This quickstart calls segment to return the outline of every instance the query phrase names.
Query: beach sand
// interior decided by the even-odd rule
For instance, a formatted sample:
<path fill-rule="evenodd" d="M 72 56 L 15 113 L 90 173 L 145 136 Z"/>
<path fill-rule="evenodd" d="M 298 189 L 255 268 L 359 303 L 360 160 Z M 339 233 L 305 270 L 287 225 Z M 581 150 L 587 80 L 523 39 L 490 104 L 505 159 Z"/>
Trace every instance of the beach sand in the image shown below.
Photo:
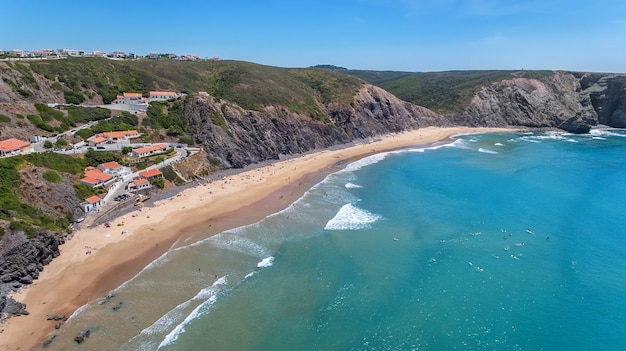
<path fill-rule="evenodd" d="M 154 205 L 141 207 L 112 221 L 109 229 L 102 226 L 77 231 L 72 238 L 60 247 L 61 255 L 45 267 L 36 281 L 11 296 L 27 305 L 28 315 L 11 318 L 0 326 L 0 350 L 38 350 L 54 329 L 56 321 L 48 321 L 47 316 L 51 314 L 61 314 L 69 316 L 81 306 L 102 296 L 129 279 L 149 263 L 180 242 L 199 239 L 198 235 L 214 235 L 227 229 L 256 222 L 269 215 L 287 207 L 327 174 L 340 169 L 350 161 L 372 154 L 406 147 L 427 144 L 443 140 L 455 134 L 507 131 L 512 130 L 497 128 L 442 128 L 429 127 L 408 132 L 383 136 L 375 140 L 339 149 L 318 151 L 225 177 L 210 183 L 186 189 L 168 199 L 157 201 Z M 205 231 L 200 234 L 193 230 L 200 226 L 206 228 L 210 224 L 210 234 Z"/>

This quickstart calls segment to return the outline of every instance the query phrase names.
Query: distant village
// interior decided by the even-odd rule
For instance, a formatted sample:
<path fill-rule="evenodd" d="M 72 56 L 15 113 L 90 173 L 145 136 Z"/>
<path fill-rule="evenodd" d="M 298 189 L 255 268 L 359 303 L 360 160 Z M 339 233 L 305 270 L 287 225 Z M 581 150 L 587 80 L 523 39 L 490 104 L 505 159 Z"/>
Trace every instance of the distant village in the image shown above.
<path fill-rule="evenodd" d="M 46 49 L 30 51 L 19 49 L 15 49 L 8 51 L 0 49 L 0 59 L 8 60 L 17 59 L 57 59 L 71 57 L 100 57 L 120 60 L 127 59 L 131 60 L 144 58 L 156 60 L 159 59 L 167 59 L 181 61 L 191 61 L 206 60 L 217 61 L 221 58 L 215 56 L 208 59 L 204 59 L 197 55 L 188 54 L 184 55 L 179 55 L 171 53 L 162 53 L 152 52 L 147 55 L 142 56 L 129 52 L 118 51 L 106 52 L 97 50 L 90 52 L 85 52 L 84 50 L 72 49 Z"/>

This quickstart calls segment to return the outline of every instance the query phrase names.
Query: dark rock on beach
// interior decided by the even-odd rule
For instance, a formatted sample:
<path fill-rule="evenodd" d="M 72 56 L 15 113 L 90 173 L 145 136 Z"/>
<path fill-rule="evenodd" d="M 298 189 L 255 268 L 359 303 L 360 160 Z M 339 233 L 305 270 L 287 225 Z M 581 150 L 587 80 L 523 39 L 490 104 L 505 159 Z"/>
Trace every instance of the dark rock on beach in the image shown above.
<path fill-rule="evenodd" d="M 42 232 L 33 239 L 27 239 L 23 233 L 16 233 L 6 234 L 2 237 L 0 247 L 0 320 L 11 316 L 28 314 L 25 305 L 7 296 L 13 291 L 16 291 L 23 286 L 30 284 L 38 277 L 44 266 L 49 263 L 60 254 L 59 249 L 59 245 L 63 243 L 64 239 L 51 232 Z"/>

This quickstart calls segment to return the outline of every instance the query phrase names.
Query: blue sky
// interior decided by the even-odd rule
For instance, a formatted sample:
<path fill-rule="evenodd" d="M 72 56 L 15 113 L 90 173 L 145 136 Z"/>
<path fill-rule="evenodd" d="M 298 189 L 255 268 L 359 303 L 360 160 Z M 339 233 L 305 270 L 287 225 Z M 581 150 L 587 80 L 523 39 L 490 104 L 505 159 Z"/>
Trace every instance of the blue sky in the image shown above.
<path fill-rule="evenodd" d="M 29 50 L 72 48 L 90 52 L 95 50 L 132 52 L 143 55 L 153 52 L 197 55 L 204 57 L 218 56 L 223 59 L 241 60 L 282 67 L 306 67 L 318 64 L 332 64 L 353 69 L 429 71 L 484 69 L 555 69 L 603 72 L 626 72 L 626 1 L 622 0 L 515 0 L 387 0 L 232 0 L 136 1 L 116 0 L 103 1 L 91 0 L 3 0 L 0 6 L 0 50 L 20 49 Z"/>

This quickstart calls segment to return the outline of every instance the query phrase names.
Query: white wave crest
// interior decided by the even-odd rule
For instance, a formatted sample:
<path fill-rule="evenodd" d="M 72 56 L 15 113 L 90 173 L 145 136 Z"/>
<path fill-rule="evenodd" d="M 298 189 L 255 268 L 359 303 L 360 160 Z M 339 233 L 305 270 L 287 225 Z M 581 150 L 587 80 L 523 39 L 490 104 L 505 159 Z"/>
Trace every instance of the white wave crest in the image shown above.
<path fill-rule="evenodd" d="M 358 170 L 366 166 L 374 164 L 379 162 L 386 158 L 389 153 L 388 152 L 384 152 L 384 153 L 375 154 L 361 159 L 351 163 L 345 167 L 344 171 L 348 171 L 349 172 Z"/>
<path fill-rule="evenodd" d="M 215 294 L 207 300 L 198 306 L 179 324 L 164 338 L 157 348 L 157 350 L 165 346 L 172 345 L 185 330 L 185 326 L 198 317 L 202 315 L 202 310 L 206 311 L 208 307 L 214 304 L 218 300 Z"/>
<path fill-rule="evenodd" d="M 231 251 L 249 255 L 256 257 L 263 257 L 269 255 L 269 249 L 247 238 L 239 236 L 236 234 L 226 232 L 221 234 L 211 237 L 211 244 L 215 247 Z"/>
<path fill-rule="evenodd" d="M 362 188 L 362 186 L 361 186 L 350 182 L 345 184 L 345 188 L 349 188 L 347 189 L 354 188 Z"/>
<path fill-rule="evenodd" d="M 487 149 L 483 148 L 479 148 L 478 151 L 482 153 L 493 154 L 499 154 L 499 152 L 494 151 Z"/>
<path fill-rule="evenodd" d="M 505 145 L 499 142 L 497 142 L 493 145 L 496 146 L 503 146 Z"/>
<path fill-rule="evenodd" d="M 356 230 L 366 228 L 371 224 L 381 219 L 382 217 L 362 209 L 356 207 L 349 203 L 343 206 L 332 219 L 328 221 L 324 229 L 327 230 Z"/>
<path fill-rule="evenodd" d="M 589 134 L 595 137 L 615 136 L 618 137 L 626 137 L 626 134 L 623 134 L 615 131 L 611 129 L 598 128 L 596 129 L 590 129 Z"/>
<path fill-rule="evenodd" d="M 443 147 L 450 147 L 462 149 L 471 149 L 471 148 L 468 144 L 468 142 L 462 139 L 456 139 L 454 142 L 442 145 L 440 146 Z"/>
<path fill-rule="evenodd" d="M 271 257 L 267 257 L 260 261 L 257 265 L 258 268 L 264 268 L 269 267 L 273 265 L 274 257 L 270 256 Z"/>
<path fill-rule="evenodd" d="M 178 337 L 184 330 L 184 326 L 200 315 L 203 308 L 212 305 L 217 299 L 217 294 L 221 285 L 227 284 L 227 278 L 224 276 L 216 280 L 212 285 L 201 290 L 191 299 L 183 302 L 171 310 L 150 326 L 142 330 L 138 336 L 155 335 L 163 332 L 170 328 L 174 323 L 182 318 L 184 314 L 184 309 L 188 307 L 193 301 L 202 300 L 206 300 L 198 306 L 180 323 L 170 332 L 158 346 L 157 349 L 171 344 L 176 341 Z"/>

